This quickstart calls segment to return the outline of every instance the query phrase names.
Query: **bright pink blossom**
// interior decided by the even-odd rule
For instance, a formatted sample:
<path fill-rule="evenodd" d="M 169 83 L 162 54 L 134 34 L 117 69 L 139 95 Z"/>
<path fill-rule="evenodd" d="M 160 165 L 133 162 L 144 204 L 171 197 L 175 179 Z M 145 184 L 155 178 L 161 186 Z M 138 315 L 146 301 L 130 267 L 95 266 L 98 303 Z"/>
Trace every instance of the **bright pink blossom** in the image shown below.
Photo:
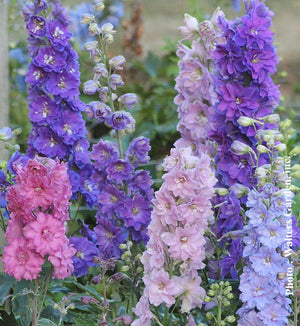
<path fill-rule="evenodd" d="M 25 237 L 28 241 L 29 247 L 34 250 L 42 256 L 44 256 L 48 254 L 52 255 L 67 243 L 67 239 L 65 235 L 65 228 L 63 222 L 54 218 L 51 214 L 46 214 L 39 212 L 35 221 L 29 223 L 25 226 L 23 231 Z"/>
<path fill-rule="evenodd" d="M 4 272 L 15 277 L 19 281 L 23 278 L 29 280 L 36 279 L 41 271 L 44 260 L 42 257 L 32 250 L 28 248 L 28 242 L 23 238 L 15 238 L 10 244 L 4 248 L 3 258 L 2 260 L 4 264 Z"/>
<path fill-rule="evenodd" d="M 168 307 L 175 303 L 175 298 L 180 294 L 181 294 L 183 289 L 181 285 L 173 279 L 169 279 L 169 274 L 163 270 L 158 270 L 154 269 L 150 275 L 144 276 L 143 280 L 145 284 L 146 288 L 145 290 L 147 295 L 149 296 L 149 300 L 151 304 L 157 306 L 164 302 Z"/>

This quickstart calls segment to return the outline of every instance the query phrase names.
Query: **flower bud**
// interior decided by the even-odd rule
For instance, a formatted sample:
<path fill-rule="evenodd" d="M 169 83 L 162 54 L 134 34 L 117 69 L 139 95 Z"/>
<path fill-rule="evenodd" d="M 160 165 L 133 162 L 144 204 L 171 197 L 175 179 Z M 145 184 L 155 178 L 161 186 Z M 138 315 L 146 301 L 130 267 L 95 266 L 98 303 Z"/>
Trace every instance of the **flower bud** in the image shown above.
<path fill-rule="evenodd" d="M 215 188 L 215 192 L 219 195 L 221 196 L 225 196 L 229 193 L 228 189 L 224 188 Z"/>
<path fill-rule="evenodd" d="M 83 24 L 92 24 L 90 23 L 94 22 L 94 16 L 90 14 L 83 14 L 82 18 L 80 23 Z"/>
<path fill-rule="evenodd" d="M 206 318 L 209 320 L 212 320 L 214 316 L 213 315 L 211 312 L 209 312 L 206 314 Z"/>
<path fill-rule="evenodd" d="M 280 152 L 282 152 L 286 150 L 287 149 L 286 144 L 282 143 L 275 145 L 275 149 Z"/>
<path fill-rule="evenodd" d="M 229 188 L 234 194 L 238 199 L 243 197 L 249 193 L 250 189 L 242 184 L 238 183 L 235 183 Z"/>
<path fill-rule="evenodd" d="M 129 266 L 125 265 L 121 267 L 121 271 L 123 272 L 127 272 L 129 270 Z"/>
<path fill-rule="evenodd" d="M 280 116 L 277 114 L 270 114 L 270 115 L 260 118 L 261 119 L 266 121 L 266 122 L 274 124 L 274 123 L 278 123 L 280 120 Z"/>
<path fill-rule="evenodd" d="M 249 153 L 252 151 L 251 147 L 239 141 L 234 141 L 231 146 L 231 149 L 233 153 L 237 155 L 241 155 Z"/>
<path fill-rule="evenodd" d="M 89 51 L 87 52 L 91 52 L 97 50 L 98 45 L 97 41 L 88 41 L 90 42 L 86 42 L 84 46 L 84 50 Z"/>
<path fill-rule="evenodd" d="M 211 297 L 214 297 L 215 295 L 215 291 L 213 289 L 209 289 L 211 290 L 208 290 L 207 295 Z"/>
<path fill-rule="evenodd" d="M 107 280 L 107 282 L 111 283 L 114 282 L 119 282 L 124 278 L 124 274 L 120 272 L 119 272 L 117 273 L 116 273 L 110 276 Z"/>
<path fill-rule="evenodd" d="M 254 119 L 244 116 L 240 116 L 242 117 L 239 117 L 238 121 L 237 119 L 238 124 L 245 127 L 253 125 L 255 121 Z"/>
<path fill-rule="evenodd" d="M 101 31 L 98 25 L 96 24 L 98 23 L 91 23 L 89 26 L 89 34 L 92 36 L 98 35 L 102 32 Z"/>
<path fill-rule="evenodd" d="M 110 85 L 113 90 L 116 90 L 117 87 L 121 87 L 125 84 L 124 83 L 120 75 L 116 74 L 112 74 L 110 78 Z"/>
<path fill-rule="evenodd" d="M 112 44 L 114 39 L 113 35 L 111 34 L 105 34 L 105 36 L 103 38 L 106 44 Z"/>
<path fill-rule="evenodd" d="M 91 279 L 91 283 L 95 285 L 100 284 L 102 277 L 100 274 L 95 276 Z"/>
<path fill-rule="evenodd" d="M 266 146 L 262 145 L 258 145 L 257 147 L 257 151 L 260 153 L 268 153 L 270 151 Z"/>
<path fill-rule="evenodd" d="M 226 322 L 231 323 L 232 323 L 236 320 L 234 316 L 232 315 L 228 316 L 225 318 L 225 320 Z"/>
<path fill-rule="evenodd" d="M 98 89 L 99 89 L 100 85 L 100 83 L 96 80 L 90 80 L 86 82 L 85 81 L 83 88 L 83 92 L 87 95 L 91 95 L 95 94 Z"/>
<path fill-rule="evenodd" d="M 105 6 L 103 2 L 104 1 L 99 1 L 95 4 L 94 8 L 97 13 L 98 13 L 102 12 L 105 8 Z"/>
<path fill-rule="evenodd" d="M 83 296 L 82 298 L 81 296 L 81 302 L 84 304 L 88 304 L 92 303 L 95 304 L 99 304 L 99 301 L 92 297 L 87 296 Z"/>
<path fill-rule="evenodd" d="M 11 128 L 7 127 L 3 127 L 5 128 L 0 129 L 0 140 L 5 141 L 6 141 L 10 140 L 13 136 L 13 134 Z"/>
<path fill-rule="evenodd" d="M 122 250 L 126 250 L 127 249 L 127 245 L 123 243 L 121 244 L 120 244 L 119 248 Z"/>
<path fill-rule="evenodd" d="M 133 320 L 133 317 L 131 316 L 121 316 L 119 317 L 118 317 L 112 320 L 114 322 L 119 322 L 119 321 L 124 325 L 131 325 Z"/>
<path fill-rule="evenodd" d="M 132 109 L 132 108 L 137 102 L 137 98 L 136 94 L 132 93 L 128 93 L 124 94 L 118 98 L 118 101 L 124 104 L 127 108 Z"/>
<path fill-rule="evenodd" d="M 110 59 L 109 62 L 109 63 L 112 67 L 113 68 L 117 70 L 123 70 L 123 67 L 121 67 L 125 64 L 126 60 L 123 56 L 119 55 L 121 56 L 116 56 Z"/>
<path fill-rule="evenodd" d="M 94 68 L 94 73 L 96 74 L 98 78 L 103 77 L 105 78 L 108 77 L 108 72 L 106 68 L 105 64 L 101 63 L 97 63 Z"/>
<path fill-rule="evenodd" d="M 104 24 L 100 27 L 100 30 L 103 35 L 104 34 L 114 34 L 117 32 L 113 30 L 113 25 L 110 23 L 106 23 Z"/>

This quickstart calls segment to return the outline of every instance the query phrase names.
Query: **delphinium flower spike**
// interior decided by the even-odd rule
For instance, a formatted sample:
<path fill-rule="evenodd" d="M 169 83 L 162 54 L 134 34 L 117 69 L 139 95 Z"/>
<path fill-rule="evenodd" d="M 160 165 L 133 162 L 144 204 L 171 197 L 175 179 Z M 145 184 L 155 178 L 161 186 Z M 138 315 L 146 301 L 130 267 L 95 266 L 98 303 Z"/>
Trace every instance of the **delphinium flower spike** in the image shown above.
<path fill-rule="evenodd" d="M 74 193 L 80 190 L 78 180 L 82 174 L 87 172 L 90 161 L 88 153 L 89 143 L 85 138 L 87 133 L 81 112 L 86 107 L 79 99 L 80 74 L 77 54 L 72 48 L 70 41 L 71 35 L 68 30 L 69 21 L 64 9 L 59 1 L 50 1 L 36 1 L 25 4 L 23 11 L 24 18 L 29 35 L 27 40 L 29 53 L 32 59 L 28 67 L 26 78 L 28 85 L 28 100 L 29 116 L 32 126 L 32 130 L 28 142 L 27 156 L 33 157 L 37 154 L 52 158 L 57 157 L 68 162 L 70 179 Z"/>
<path fill-rule="evenodd" d="M 228 195 L 216 197 L 215 204 L 221 206 L 214 212 L 217 217 L 217 227 L 215 231 L 218 238 L 234 230 L 242 229 L 244 224 L 242 212 L 245 208 L 247 193 L 256 186 L 257 182 L 254 176 L 255 168 L 270 161 L 267 154 L 262 154 L 257 161 L 257 149 L 253 147 L 256 142 L 255 135 L 256 131 L 262 128 L 269 129 L 277 128 L 272 120 L 262 123 L 260 118 L 271 115 L 278 104 L 280 94 L 271 77 L 276 70 L 276 65 L 279 61 L 273 42 L 273 34 L 270 29 L 272 23 L 271 18 L 273 14 L 263 3 L 257 0 L 245 1 L 246 9 L 245 15 L 232 21 L 222 17 L 218 20 L 218 26 L 222 32 L 223 42 L 217 44 L 212 56 L 215 61 L 215 83 L 218 96 L 215 112 L 212 118 L 213 130 L 209 132 L 211 139 L 215 140 L 217 144 L 216 166 L 217 166 L 218 187 L 228 189 Z M 223 254 L 219 262 L 212 262 L 211 268 L 221 269 L 220 277 L 228 276 L 237 279 L 236 265 L 242 253 L 242 244 L 240 239 L 224 239 L 219 243 L 222 248 L 227 241 L 227 250 L 230 255 Z"/>
<path fill-rule="evenodd" d="M 213 16 L 212 21 L 206 21 L 199 24 L 195 17 L 185 15 L 185 26 L 179 28 L 185 39 L 193 39 L 191 49 L 180 41 L 177 53 L 180 58 L 179 63 L 179 75 L 176 80 L 176 88 L 178 92 L 175 102 L 178 106 L 179 122 L 178 129 L 181 133 L 181 138 L 176 143 L 170 154 L 164 161 L 163 165 L 165 172 L 163 176 L 164 182 L 160 189 L 156 192 L 153 203 L 154 207 L 148 229 L 150 239 L 142 259 L 144 266 L 144 279 L 145 289 L 142 297 L 133 311 L 139 318 L 131 325 L 151 325 L 151 319 L 159 318 L 150 310 L 150 305 L 157 306 L 165 305 L 167 309 L 176 302 L 181 311 L 189 321 L 188 325 L 195 325 L 193 317 L 189 314 L 193 308 L 202 306 L 205 294 L 198 271 L 204 267 L 205 251 L 205 242 L 204 233 L 212 216 L 211 201 L 214 191 L 215 178 L 210 155 L 213 151 L 213 144 L 207 140 L 207 134 L 210 127 L 209 119 L 216 96 L 214 92 L 212 74 L 206 67 L 211 57 L 214 42 L 218 37 L 218 31 L 215 27 L 214 20 L 223 13 L 217 10 Z"/>
<path fill-rule="evenodd" d="M 10 275 L 14 276 L 19 281 L 23 278 L 27 280 L 36 279 L 39 275 L 47 256 L 48 261 L 53 265 L 54 269 L 52 276 L 54 278 L 64 278 L 69 277 L 73 270 L 72 257 L 76 251 L 70 244 L 65 234 L 66 230 L 64 225 L 65 221 L 69 219 L 68 209 L 70 204 L 69 200 L 72 194 L 68 176 L 66 164 L 47 158 L 37 157 L 30 159 L 24 166 L 15 168 L 17 173 L 15 185 L 10 186 L 7 194 L 8 208 L 10 212 L 10 217 L 5 236 L 9 245 L 5 246 L 3 255 L 4 271 Z"/>
<path fill-rule="evenodd" d="M 124 85 L 120 72 L 124 69 L 125 58 L 120 55 L 109 58 L 107 54 L 107 46 L 113 42 L 115 31 L 111 23 L 106 23 L 100 26 L 96 23 L 96 16 L 103 8 L 103 2 L 95 3 L 95 15 L 83 15 L 82 23 L 88 24 L 89 33 L 96 40 L 87 42 L 84 47 L 89 53 L 94 63 L 94 78 L 85 82 L 83 88 L 84 94 L 93 95 L 97 94 L 100 100 L 90 102 L 87 106 L 86 111 L 88 119 L 95 120 L 111 129 L 111 137 L 101 138 L 99 142 L 92 147 L 91 156 L 94 171 L 88 180 L 89 184 L 95 191 L 95 197 L 98 209 L 97 216 L 97 224 L 93 231 L 99 251 L 103 259 L 114 257 L 120 258 L 121 254 L 120 245 L 129 237 L 136 242 L 147 241 L 146 228 L 150 221 L 151 205 L 153 194 L 151 177 L 147 171 L 141 169 L 137 169 L 140 165 L 148 163 L 149 159 L 148 153 L 150 149 L 149 140 L 143 136 L 132 139 L 129 143 L 128 148 L 125 148 L 123 139 L 133 132 L 135 127 L 135 121 L 129 111 L 137 101 L 137 95 L 130 93 L 120 94 L 119 88 Z"/>

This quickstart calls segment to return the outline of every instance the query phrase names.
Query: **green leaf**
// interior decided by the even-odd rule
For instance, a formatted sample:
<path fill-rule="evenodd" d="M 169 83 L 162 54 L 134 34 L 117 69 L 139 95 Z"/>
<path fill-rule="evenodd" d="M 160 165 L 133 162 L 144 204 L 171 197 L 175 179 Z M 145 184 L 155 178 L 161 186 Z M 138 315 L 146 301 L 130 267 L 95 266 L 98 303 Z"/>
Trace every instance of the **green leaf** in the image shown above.
<path fill-rule="evenodd" d="M 145 67 L 148 74 L 153 78 L 157 76 L 157 70 L 159 62 L 159 58 L 151 52 L 149 52 L 145 63 Z"/>
<path fill-rule="evenodd" d="M 50 320 L 45 318 L 41 318 L 40 320 L 39 318 L 38 325 L 39 326 L 57 326 L 57 324 Z"/>
<path fill-rule="evenodd" d="M 58 322 L 60 318 L 61 314 L 58 309 L 54 309 L 52 305 L 48 305 L 43 311 L 42 310 L 41 317 L 46 320 L 50 320 L 54 322 Z"/>
<path fill-rule="evenodd" d="M 3 273 L 0 273 L 0 305 L 4 305 L 3 304 L 9 291 L 12 287 L 16 281 L 15 278 Z"/>
<path fill-rule="evenodd" d="M 2 310 L 0 310 L 0 326 L 18 326 L 18 324 L 13 314 L 8 315 L 6 311 Z"/>
<path fill-rule="evenodd" d="M 14 290 L 15 297 L 12 301 L 12 309 L 15 315 L 20 317 L 21 325 L 24 326 L 29 326 L 31 321 L 31 312 L 29 304 L 28 296 L 26 293 L 26 289 L 30 289 L 30 282 L 29 282 L 25 280 L 21 280 L 21 281 L 16 283 Z M 20 294 L 24 291 L 24 295 Z"/>

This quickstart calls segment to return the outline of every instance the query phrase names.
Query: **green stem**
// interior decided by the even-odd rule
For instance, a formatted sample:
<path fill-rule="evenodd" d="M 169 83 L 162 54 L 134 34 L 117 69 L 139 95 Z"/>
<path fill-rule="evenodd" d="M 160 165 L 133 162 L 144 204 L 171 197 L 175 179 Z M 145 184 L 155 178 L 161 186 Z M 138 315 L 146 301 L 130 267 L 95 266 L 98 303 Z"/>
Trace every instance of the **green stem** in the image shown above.
<path fill-rule="evenodd" d="M 37 322 L 38 322 L 42 311 L 45 300 L 47 293 L 51 277 L 52 273 L 52 268 L 50 268 L 46 277 L 45 288 L 44 286 L 44 291 L 40 307 L 37 317 Z"/>
<path fill-rule="evenodd" d="M 34 279 L 34 290 L 33 297 L 34 295 L 32 306 L 32 326 L 37 326 L 38 319 L 37 318 L 38 299 L 39 298 L 38 294 L 39 282 L 37 278 L 35 281 Z"/>
<path fill-rule="evenodd" d="M 116 111 L 112 97 L 112 90 L 110 86 L 111 68 L 109 65 L 108 75 L 105 79 L 109 92 L 109 102 L 112 112 L 116 112 Z M 108 65 L 108 60 L 105 54 L 105 48 L 104 43 L 100 35 L 99 38 L 98 42 L 101 54 L 101 59 L 103 63 L 104 63 L 107 68 Z M 123 151 L 122 147 L 121 134 L 119 130 L 116 130 L 116 134 L 119 150 L 119 155 L 122 160 L 123 158 Z"/>
<path fill-rule="evenodd" d="M 167 306 L 165 306 L 164 319 L 163 325 L 165 326 L 169 326 L 168 319 L 168 310 Z"/>
<path fill-rule="evenodd" d="M 217 320 L 217 325 L 220 325 L 222 318 L 221 316 L 222 312 L 222 301 L 223 300 L 219 301 L 218 307 Z"/>
<path fill-rule="evenodd" d="M 107 295 L 106 282 L 105 275 L 106 271 L 107 270 L 103 269 L 102 274 L 102 280 L 103 296 L 103 321 L 106 321 L 107 309 Z"/>

